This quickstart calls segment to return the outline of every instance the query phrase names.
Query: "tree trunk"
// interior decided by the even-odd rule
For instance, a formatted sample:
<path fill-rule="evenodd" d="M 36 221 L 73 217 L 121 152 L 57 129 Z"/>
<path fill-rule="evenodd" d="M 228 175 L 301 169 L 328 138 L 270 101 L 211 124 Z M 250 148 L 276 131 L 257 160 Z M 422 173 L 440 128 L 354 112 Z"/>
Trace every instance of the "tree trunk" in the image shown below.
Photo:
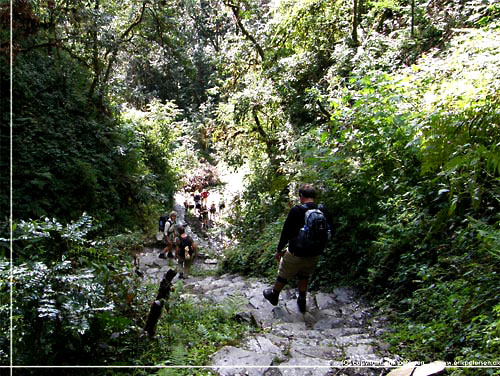
<path fill-rule="evenodd" d="M 359 0 L 353 0 L 353 5 L 352 26 L 352 33 L 351 35 L 354 46 L 358 46 L 359 44 L 357 32 L 358 26 L 358 20 L 359 22 L 358 16 Z"/>
<path fill-rule="evenodd" d="M 98 39 L 98 22 L 97 18 L 99 17 L 99 0 L 96 0 L 94 8 L 95 13 L 94 16 L 95 18 L 93 23 L 93 27 L 91 31 L 91 36 L 93 45 L 92 48 L 92 65 L 94 76 L 89 90 L 88 97 L 91 99 L 95 92 L 99 82 L 101 73 L 100 68 L 99 56 Z"/>
<path fill-rule="evenodd" d="M 160 284 L 156 299 L 152 304 L 146 321 L 145 330 L 151 338 L 154 336 L 156 332 L 157 323 L 161 315 L 162 309 L 168 299 L 170 294 L 171 282 L 177 273 L 173 270 L 169 269 L 164 275 L 162 280 Z"/>
<path fill-rule="evenodd" d="M 414 32 L 415 14 L 415 0 L 411 0 L 411 38 L 414 39 Z"/>
<path fill-rule="evenodd" d="M 227 0 L 225 3 L 232 11 L 236 22 L 239 29 L 243 34 L 246 38 L 252 42 L 256 49 L 258 54 L 264 63 L 265 58 L 265 54 L 263 49 L 258 42 L 255 37 L 248 32 L 244 26 L 241 17 L 240 12 L 240 8 L 239 4 L 233 4 Z"/>

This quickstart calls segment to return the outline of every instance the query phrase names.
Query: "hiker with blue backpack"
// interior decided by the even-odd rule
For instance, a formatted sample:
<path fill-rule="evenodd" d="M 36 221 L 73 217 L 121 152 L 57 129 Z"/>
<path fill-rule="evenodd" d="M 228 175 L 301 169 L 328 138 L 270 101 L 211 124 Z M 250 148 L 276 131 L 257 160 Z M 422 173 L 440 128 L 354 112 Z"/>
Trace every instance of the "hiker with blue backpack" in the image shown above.
<path fill-rule="evenodd" d="M 298 296 L 297 302 L 300 313 L 306 313 L 306 297 L 309 278 L 315 270 L 321 254 L 326 246 L 333 224 L 331 215 L 324 206 L 315 204 L 316 190 L 312 184 L 303 184 L 299 190 L 300 205 L 292 207 L 285 221 L 275 255 L 276 260 L 280 263 L 277 277 L 273 287 L 263 290 L 264 298 L 269 301 L 272 305 L 277 306 L 279 299 L 279 294 L 290 279 L 297 277 Z M 288 248 L 285 253 L 283 250 L 288 243 Z"/>

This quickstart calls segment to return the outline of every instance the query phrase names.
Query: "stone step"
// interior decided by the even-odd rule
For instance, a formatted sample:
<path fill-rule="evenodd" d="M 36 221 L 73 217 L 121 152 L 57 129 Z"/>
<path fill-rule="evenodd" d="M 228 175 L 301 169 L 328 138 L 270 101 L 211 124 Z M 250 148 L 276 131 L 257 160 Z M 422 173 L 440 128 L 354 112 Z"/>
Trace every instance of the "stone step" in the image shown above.
<path fill-rule="evenodd" d="M 277 306 L 272 306 L 263 296 L 262 291 L 271 286 L 260 279 L 228 274 L 219 276 L 191 276 L 180 284 L 181 299 L 197 302 L 207 302 L 215 306 L 229 304 L 241 311 L 233 319 L 254 324 L 260 329 L 250 334 L 237 346 L 227 346 L 214 353 L 209 364 L 218 375 L 251 375 L 284 376 L 302 375 L 325 376 L 329 375 L 350 376 L 358 375 L 379 376 L 385 372 L 381 369 L 361 368 L 334 368 L 348 364 L 396 364 L 400 359 L 387 353 L 387 345 L 382 343 L 379 338 L 388 325 L 387 317 L 379 316 L 348 287 L 339 287 L 330 292 L 307 292 L 307 311 L 304 315 L 298 311 L 296 288 L 289 287 L 282 292 Z M 140 270 L 145 278 L 158 282 L 168 269 L 177 267 L 175 262 L 158 258 L 159 248 L 147 248 L 137 258 Z M 194 262 L 197 267 L 202 267 L 210 257 L 221 253 L 221 242 L 213 239 L 207 239 L 192 233 L 193 238 L 199 243 L 205 255 Z M 184 220 L 184 207 L 176 205 L 179 220 Z M 216 267 L 216 258 L 211 261 L 207 267 Z"/>

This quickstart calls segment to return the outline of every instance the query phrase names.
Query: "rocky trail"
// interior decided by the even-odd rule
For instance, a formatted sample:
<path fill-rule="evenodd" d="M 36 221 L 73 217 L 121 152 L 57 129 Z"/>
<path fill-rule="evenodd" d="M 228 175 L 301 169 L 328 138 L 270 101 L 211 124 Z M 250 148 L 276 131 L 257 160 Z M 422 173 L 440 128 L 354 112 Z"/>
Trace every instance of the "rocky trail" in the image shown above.
<path fill-rule="evenodd" d="M 297 307 L 295 286 L 290 286 L 282 292 L 278 306 L 274 307 L 263 297 L 262 290 L 270 285 L 259 279 L 227 274 L 219 276 L 191 276 L 184 281 L 182 297 L 201 301 L 208 301 L 213 305 L 222 304 L 227 299 L 237 300 L 241 308 L 240 318 L 252 323 L 259 328 L 256 333 L 242 340 L 239 346 L 225 346 L 213 355 L 210 366 L 220 375 L 386 375 L 392 366 L 400 364 L 400 359 L 388 353 L 388 346 L 379 339 L 388 326 L 387 318 L 379 315 L 351 289 L 347 287 L 335 289 L 333 293 L 309 292 L 307 299 L 308 305 L 306 314 L 301 314 Z M 159 248 L 145 248 L 138 256 L 138 265 L 145 278 L 158 282 L 169 268 L 176 268 L 172 261 L 158 258 Z M 189 228 L 187 230 L 200 245 L 202 255 L 196 262 L 192 269 L 216 270 L 218 257 L 222 251 L 220 240 L 201 236 Z M 185 221 L 183 196 L 177 195 L 175 209 L 178 213 L 178 221 Z"/>

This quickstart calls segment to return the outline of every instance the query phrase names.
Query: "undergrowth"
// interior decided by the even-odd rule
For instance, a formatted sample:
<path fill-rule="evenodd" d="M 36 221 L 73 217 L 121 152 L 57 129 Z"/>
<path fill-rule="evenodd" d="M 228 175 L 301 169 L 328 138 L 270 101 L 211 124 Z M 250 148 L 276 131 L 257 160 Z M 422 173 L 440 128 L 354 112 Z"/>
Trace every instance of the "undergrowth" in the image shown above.
<path fill-rule="evenodd" d="M 237 343 L 251 330 L 249 326 L 236 320 L 235 315 L 241 308 L 241 302 L 235 297 L 217 305 L 195 301 L 183 295 L 184 286 L 178 283 L 158 324 L 157 335 L 150 340 L 143 330 L 150 306 L 157 293 L 158 284 L 150 284 L 138 276 L 130 255 L 141 247 L 142 238 L 136 234 L 126 234 L 99 240 L 88 240 L 93 227 L 92 218 L 85 216 L 78 221 L 65 225 L 54 220 L 31 221 L 20 224 L 14 233 L 14 252 L 16 259 L 12 268 L 5 258 L 0 258 L 0 323 L 2 335 L 0 339 L 0 364 L 9 365 L 10 327 L 10 291 L 14 296 L 12 321 L 14 365 L 27 365 L 48 366 L 42 370 L 23 369 L 24 374 L 61 374 L 61 370 L 51 370 L 49 366 L 92 365 L 103 366 L 205 366 L 211 355 L 223 346 Z M 126 374 L 142 375 L 157 371 L 157 368 L 132 368 Z M 121 374 L 120 370 L 93 368 L 93 374 Z M 193 370 L 175 369 L 176 374 L 191 375 Z M 207 370 L 200 369 L 197 375 L 209 374 Z M 0 238 L 3 245 L 7 244 L 6 238 Z M 162 374 L 174 371 L 165 369 Z M 11 274 L 13 283 L 9 284 Z"/>

